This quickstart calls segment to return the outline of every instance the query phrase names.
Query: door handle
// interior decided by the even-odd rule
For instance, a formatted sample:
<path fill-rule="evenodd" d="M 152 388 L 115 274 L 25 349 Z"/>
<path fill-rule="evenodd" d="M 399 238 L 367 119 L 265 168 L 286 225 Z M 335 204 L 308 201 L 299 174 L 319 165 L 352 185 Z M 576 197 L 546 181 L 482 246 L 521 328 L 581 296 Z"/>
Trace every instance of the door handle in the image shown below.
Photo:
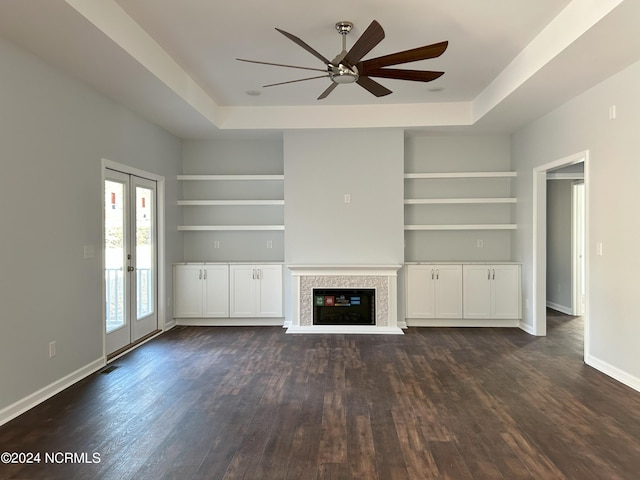
<path fill-rule="evenodd" d="M 135 269 L 135 267 L 131 266 L 127 266 L 127 271 L 130 272 L 134 271 Z"/>

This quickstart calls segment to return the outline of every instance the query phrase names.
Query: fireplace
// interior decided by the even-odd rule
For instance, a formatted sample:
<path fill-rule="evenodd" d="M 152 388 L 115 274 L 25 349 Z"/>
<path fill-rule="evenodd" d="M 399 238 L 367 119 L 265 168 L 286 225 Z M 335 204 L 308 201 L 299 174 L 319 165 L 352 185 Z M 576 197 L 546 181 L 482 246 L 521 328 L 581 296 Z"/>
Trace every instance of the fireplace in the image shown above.
<path fill-rule="evenodd" d="M 346 289 L 328 288 L 318 289 L 313 288 L 313 325 L 375 325 L 376 316 L 375 313 L 375 289 L 353 289 L 355 288 Z"/>
<path fill-rule="evenodd" d="M 290 314 L 284 323 L 288 333 L 404 334 L 398 324 L 397 273 L 402 265 L 287 265 L 291 273 L 291 302 Z M 340 305 L 326 305 L 327 296 L 329 304 L 336 302 L 336 293 L 345 299 L 339 298 Z M 360 305 L 356 305 L 358 301 L 352 302 L 350 296 L 359 298 Z M 319 297 L 323 297 L 323 309 L 315 308 L 321 306 Z M 320 320 L 316 319 L 318 312 Z M 362 293 L 357 295 L 354 291 Z M 369 305 L 364 307 L 366 301 Z"/>

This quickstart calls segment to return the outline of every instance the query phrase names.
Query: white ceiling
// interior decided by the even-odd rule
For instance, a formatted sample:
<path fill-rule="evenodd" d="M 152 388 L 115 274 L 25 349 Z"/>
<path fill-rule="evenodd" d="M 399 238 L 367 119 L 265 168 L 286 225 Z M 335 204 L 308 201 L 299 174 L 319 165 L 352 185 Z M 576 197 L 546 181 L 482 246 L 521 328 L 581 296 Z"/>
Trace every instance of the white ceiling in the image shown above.
<path fill-rule="evenodd" d="M 636 34 L 640 0 L 370 0 L 307 2 L 295 0 L 260 2 L 253 0 L 2 0 L 0 7 L 0 35 L 39 56 L 183 138 L 211 137 L 226 132 L 269 132 L 297 128 L 399 127 L 411 130 L 450 129 L 509 131 L 549 110 L 640 58 L 640 35 Z M 356 25 L 347 38 L 347 50 L 374 19 L 384 27 L 386 37 L 364 59 L 447 40 L 450 48 L 439 58 L 408 64 L 404 68 L 446 71 L 445 75 L 430 83 L 379 79 L 393 94 L 378 99 L 356 84 L 339 85 L 326 100 L 315 100 L 331 81 L 325 78 L 267 88 L 263 84 L 314 76 L 317 72 L 238 62 L 237 58 L 321 68 L 323 63 L 275 30 L 274 26 L 294 34 L 330 59 L 341 51 L 341 39 L 334 26 L 337 21 L 348 20 Z M 259 96 L 247 95 L 248 90 L 261 92 Z"/>

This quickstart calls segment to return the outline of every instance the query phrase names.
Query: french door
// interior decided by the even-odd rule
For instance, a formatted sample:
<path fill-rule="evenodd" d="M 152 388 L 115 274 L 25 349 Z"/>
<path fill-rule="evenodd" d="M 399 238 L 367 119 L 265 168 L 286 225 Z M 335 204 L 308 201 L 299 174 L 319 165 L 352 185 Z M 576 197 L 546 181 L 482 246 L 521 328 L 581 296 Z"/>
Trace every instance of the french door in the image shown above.
<path fill-rule="evenodd" d="M 104 213 L 105 302 L 106 354 L 108 355 L 136 342 L 158 329 L 157 296 L 157 231 L 156 208 L 156 182 L 133 175 L 107 169 L 105 173 L 104 196 Z"/>

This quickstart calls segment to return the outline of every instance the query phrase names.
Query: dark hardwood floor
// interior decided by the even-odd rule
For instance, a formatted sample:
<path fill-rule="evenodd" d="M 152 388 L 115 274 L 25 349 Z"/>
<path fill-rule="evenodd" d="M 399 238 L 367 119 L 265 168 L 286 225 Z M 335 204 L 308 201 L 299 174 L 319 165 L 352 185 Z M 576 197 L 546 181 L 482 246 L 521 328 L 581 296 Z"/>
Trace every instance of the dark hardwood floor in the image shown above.
<path fill-rule="evenodd" d="M 0 451 L 40 453 L 40 464 L 0 464 L 1 479 L 304 479 L 511 479 L 640 479 L 640 394 L 582 363 L 582 319 L 551 314 L 548 337 L 536 338 L 516 329 L 411 328 L 402 336 L 328 335 L 286 335 L 282 328 L 178 327 L 115 361 L 111 373 L 97 373 L 0 428 Z"/>

